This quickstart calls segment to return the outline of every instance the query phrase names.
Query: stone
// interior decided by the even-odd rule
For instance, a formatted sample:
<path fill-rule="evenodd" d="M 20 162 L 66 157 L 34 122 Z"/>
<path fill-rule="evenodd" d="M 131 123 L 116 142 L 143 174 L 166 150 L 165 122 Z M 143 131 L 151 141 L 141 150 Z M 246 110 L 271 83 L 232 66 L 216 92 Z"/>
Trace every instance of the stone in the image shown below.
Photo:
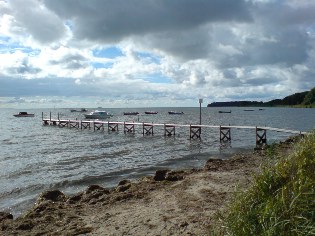
<path fill-rule="evenodd" d="M 118 184 L 118 186 L 124 185 L 130 183 L 131 183 L 131 181 L 126 179 L 125 180 L 121 180 Z"/>
<path fill-rule="evenodd" d="M 182 171 L 169 171 L 171 172 L 167 172 L 165 178 L 165 180 L 172 181 L 178 181 L 183 179 L 184 177 L 184 173 L 186 172 Z"/>
<path fill-rule="evenodd" d="M 99 190 L 104 190 L 106 189 L 98 185 L 91 185 L 87 188 L 86 193 L 87 194 L 88 194 L 94 191 Z"/>
<path fill-rule="evenodd" d="M 41 194 L 39 198 L 40 200 L 41 201 L 50 200 L 54 202 L 56 202 L 61 201 L 61 202 L 66 200 L 66 196 L 59 190 L 49 190 L 51 191 L 46 191 Z"/>
<path fill-rule="evenodd" d="M 156 181 L 161 181 L 165 180 L 166 175 L 169 170 L 157 170 L 155 174 L 153 179 Z"/>
<path fill-rule="evenodd" d="M 0 213 L 0 222 L 8 219 L 11 220 L 13 219 L 13 215 L 11 213 L 1 212 Z"/>

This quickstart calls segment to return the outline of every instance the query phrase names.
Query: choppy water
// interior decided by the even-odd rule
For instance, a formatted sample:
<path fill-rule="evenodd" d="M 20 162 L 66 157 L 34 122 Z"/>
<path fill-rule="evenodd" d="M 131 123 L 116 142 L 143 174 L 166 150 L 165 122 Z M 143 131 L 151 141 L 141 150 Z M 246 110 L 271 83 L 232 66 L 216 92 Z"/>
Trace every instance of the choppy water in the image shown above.
<path fill-rule="evenodd" d="M 51 110 L 53 118 L 57 118 L 57 113 L 61 113 L 60 118 L 72 118 L 83 119 L 83 113 L 71 113 L 69 109 L 43 109 L 25 110 L 30 113 L 35 113 L 35 118 L 16 118 L 12 115 L 20 111 L 13 109 L 0 109 L 0 211 L 9 211 L 16 215 L 21 214 L 24 210 L 32 205 L 40 192 L 50 189 L 59 189 L 69 194 L 81 191 L 91 184 L 100 184 L 104 186 L 112 186 L 122 179 L 129 178 L 136 178 L 140 176 L 153 174 L 157 169 L 166 168 L 177 168 L 200 167 L 211 157 L 226 157 L 235 150 L 253 148 L 255 144 L 255 130 L 240 130 L 232 129 L 232 139 L 231 146 L 222 147 L 219 143 L 219 129 L 202 129 L 202 140 L 189 140 L 189 128 L 176 128 L 176 137 L 164 137 L 163 127 L 154 129 L 154 136 L 142 136 L 142 127 L 136 127 L 136 134 L 124 134 L 122 126 L 118 132 L 99 131 L 62 128 L 41 125 L 42 111 L 48 117 Z M 232 108 L 232 114 L 218 113 L 219 108 L 202 108 L 202 124 L 215 125 L 243 125 L 266 126 L 304 131 L 308 131 L 315 128 L 315 109 L 267 108 L 261 112 L 256 108 L 250 112 L 245 112 L 243 108 Z M 110 121 L 135 121 L 161 123 L 199 124 L 199 108 L 154 108 L 138 109 L 106 109 L 115 115 Z M 268 142 L 284 140 L 289 134 L 267 131 Z M 122 116 L 125 111 L 138 111 L 140 116 Z M 167 115 L 170 110 L 184 111 L 185 115 Z M 160 112 L 156 115 L 145 115 L 144 110 L 154 110 Z"/>

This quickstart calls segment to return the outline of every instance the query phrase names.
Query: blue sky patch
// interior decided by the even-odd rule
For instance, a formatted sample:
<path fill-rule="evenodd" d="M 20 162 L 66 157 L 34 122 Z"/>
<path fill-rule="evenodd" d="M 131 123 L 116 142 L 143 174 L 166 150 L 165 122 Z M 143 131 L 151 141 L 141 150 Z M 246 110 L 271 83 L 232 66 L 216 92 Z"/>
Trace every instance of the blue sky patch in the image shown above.
<path fill-rule="evenodd" d="M 97 49 L 93 50 L 93 56 L 103 58 L 108 58 L 113 59 L 117 57 L 122 56 L 124 55 L 121 50 L 117 47 L 108 47 L 110 48 L 101 49 Z"/>
<path fill-rule="evenodd" d="M 174 82 L 169 78 L 165 76 L 160 73 L 153 73 L 155 74 L 151 74 L 143 78 L 141 78 L 145 81 L 147 81 L 153 83 L 170 84 Z"/>
<path fill-rule="evenodd" d="M 12 53 L 16 51 L 20 51 L 27 54 L 35 56 L 40 54 L 41 50 L 37 49 L 34 49 L 30 47 L 26 47 L 20 44 L 16 43 L 11 43 L 9 37 L 6 37 L 0 36 L 0 53 L 5 53 L 9 52 Z"/>
<path fill-rule="evenodd" d="M 112 68 L 113 64 L 112 62 L 102 63 L 96 62 L 92 62 L 91 65 L 95 68 L 99 69 L 100 68 L 107 68 L 105 69 L 109 68 Z"/>
<path fill-rule="evenodd" d="M 137 57 L 148 60 L 148 62 L 154 63 L 156 64 L 160 64 L 161 62 L 161 61 L 160 57 L 157 56 L 153 54 L 145 52 L 138 52 L 136 53 Z"/>

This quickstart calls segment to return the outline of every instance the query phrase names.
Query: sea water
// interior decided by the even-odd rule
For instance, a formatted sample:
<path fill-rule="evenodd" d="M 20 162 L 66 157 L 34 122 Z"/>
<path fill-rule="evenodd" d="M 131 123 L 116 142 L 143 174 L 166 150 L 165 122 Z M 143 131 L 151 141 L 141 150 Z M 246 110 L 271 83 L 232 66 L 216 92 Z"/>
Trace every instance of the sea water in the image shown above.
<path fill-rule="evenodd" d="M 173 169 L 197 167 L 203 166 L 208 158 L 228 158 L 230 154 L 236 151 L 247 149 L 253 149 L 255 145 L 255 129 L 231 129 L 232 143 L 220 144 L 220 133 L 218 128 L 202 128 L 202 140 L 189 140 L 189 127 L 175 128 L 176 136 L 164 137 L 163 126 L 154 127 L 154 135 L 142 135 L 142 126 L 136 126 L 134 134 L 124 133 L 123 126 L 120 126 L 118 132 L 108 132 L 107 128 L 103 131 L 90 129 L 60 128 L 56 126 L 44 126 L 42 122 L 42 112 L 47 119 L 51 113 L 52 118 L 57 118 L 58 113 L 60 119 L 84 119 L 83 113 L 77 112 L 70 112 L 70 109 L 33 109 L 23 110 L 36 115 L 32 118 L 17 118 L 12 116 L 22 110 L 10 109 L 0 109 L 0 211 L 7 211 L 12 213 L 16 216 L 22 213 L 33 204 L 40 193 L 46 190 L 58 189 L 67 194 L 73 194 L 83 190 L 91 184 L 99 184 L 105 187 L 111 187 L 117 184 L 121 179 L 136 179 L 146 175 L 153 175 L 157 169 Z M 269 108 L 262 110 L 255 108 L 251 111 L 243 111 L 249 108 L 202 108 L 201 117 L 203 125 L 267 126 L 278 128 L 302 131 L 309 131 L 315 128 L 315 109 Z M 114 115 L 109 121 L 148 122 L 163 124 L 199 124 L 200 120 L 199 107 L 194 108 L 163 108 L 105 109 Z M 268 143 L 284 140 L 291 135 L 287 133 L 267 131 Z M 140 115 L 134 116 L 124 116 L 123 112 L 137 111 Z M 170 110 L 183 111 L 184 115 L 168 115 Z M 157 110 L 157 115 L 145 115 L 144 111 Z M 219 110 L 231 110 L 231 113 L 218 113 Z"/>

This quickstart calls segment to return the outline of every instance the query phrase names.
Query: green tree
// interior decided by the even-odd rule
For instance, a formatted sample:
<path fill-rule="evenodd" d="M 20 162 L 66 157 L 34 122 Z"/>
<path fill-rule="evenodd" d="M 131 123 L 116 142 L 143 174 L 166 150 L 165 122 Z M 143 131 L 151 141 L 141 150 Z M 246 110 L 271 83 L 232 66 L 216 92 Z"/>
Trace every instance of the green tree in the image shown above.
<path fill-rule="evenodd" d="M 306 105 L 310 105 L 315 104 L 315 87 L 310 91 L 309 91 L 305 97 L 303 103 L 301 104 Z"/>

